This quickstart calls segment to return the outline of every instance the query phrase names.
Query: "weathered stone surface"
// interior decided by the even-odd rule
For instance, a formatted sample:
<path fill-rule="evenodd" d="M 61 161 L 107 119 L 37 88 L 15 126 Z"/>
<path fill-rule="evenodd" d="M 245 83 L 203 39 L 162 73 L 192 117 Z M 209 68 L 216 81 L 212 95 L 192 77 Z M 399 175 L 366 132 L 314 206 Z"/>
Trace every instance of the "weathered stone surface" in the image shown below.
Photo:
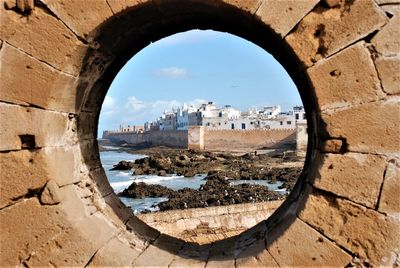
<path fill-rule="evenodd" d="M 99 249 L 116 234 L 116 230 L 99 214 L 95 214 L 79 222 L 64 231 L 64 232 L 47 243 L 37 251 L 32 256 L 27 263 L 30 266 L 48 266 L 52 265 L 57 266 L 85 266 L 96 252 Z"/>
<path fill-rule="evenodd" d="M 260 6 L 262 2 L 262 0 L 222 0 L 223 2 L 233 6 L 236 8 L 239 8 L 248 12 L 251 14 L 253 14 L 257 11 Z"/>
<path fill-rule="evenodd" d="M 377 202 L 386 165 L 386 160 L 382 157 L 373 155 L 354 153 L 348 153 L 344 154 L 328 154 L 320 155 L 318 162 L 321 163 L 317 171 L 316 169 L 314 186 L 321 189 L 334 193 L 339 196 L 345 197 L 353 201 L 364 205 L 368 207 L 375 208 Z"/>
<path fill-rule="evenodd" d="M 71 29 L 79 36 L 85 38 L 92 37 L 96 34 L 97 28 L 107 19 L 112 16 L 112 11 L 105 0 L 91 0 L 87 1 L 75 0 L 43 0 L 47 7 L 59 18 Z"/>
<path fill-rule="evenodd" d="M 273 241 L 268 245 L 268 249 L 271 254 L 280 267 L 300 267 L 315 266 L 344 267 L 351 261 L 352 257 L 346 253 L 336 245 L 325 238 L 316 231 L 300 220 L 296 219 L 280 237 Z"/>
<path fill-rule="evenodd" d="M 240 253 L 238 257 L 236 258 L 235 267 L 279 267 L 271 255 L 266 249 L 265 240 L 259 240 Z"/>
<path fill-rule="evenodd" d="M 363 260 L 367 259 L 371 264 L 378 266 L 391 266 L 394 262 L 396 257 L 399 253 L 399 244 L 400 230 L 397 222 L 375 211 L 339 198 L 332 198 L 317 194 L 310 194 L 304 208 L 300 213 L 300 218 L 337 243 L 357 255 Z"/>
<path fill-rule="evenodd" d="M 128 230 L 131 230 L 137 235 L 145 240 L 149 241 L 153 241 L 157 239 L 160 235 L 159 231 L 149 226 L 135 216 L 132 216 L 126 224 Z"/>
<path fill-rule="evenodd" d="M 256 16 L 263 22 L 270 27 L 278 34 L 283 38 L 288 34 L 303 17 L 315 7 L 319 0 L 300 1 L 295 0 L 279 1 L 271 0 L 263 1 L 261 5 L 257 11 Z"/>
<path fill-rule="evenodd" d="M 0 7 L 2 15 L 0 17 L 0 23 L 2 26 L 0 29 L 0 38 L 13 46 L 18 48 L 38 59 L 44 61 L 60 70 L 75 75 L 79 73 L 80 67 L 86 48 L 67 27 L 64 26 L 61 21 L 45 12 L 42 8 L 36 7 L 34 12 L 28 17 L 22 16 L 12 10 L 6 10 L 2 4 Z"/>
<path fill-rule="evenodd" d="M 174 255 L 169 252 L 165 250 L 163 250 L 153 245 L 150 245 L 133 263 L 134 268 L 135 267 L 144 267 L 149 266 L 150 262 L 152 267 L 167 267 L 172 261 L 174 257 Z"/>
<path fill-rule="evenodd" d="M 69 120 L 67 115 L 34 108 L 26 108 L 10 104 L 0 103 L 0 124 L 2 127 L 0 130 L 0 138 L 1 142 L 0 146 L 0 150 L 15 150 L 23 148 L 30 149 L 41 147 L 66 145 L 69 138 L 65 133 L 69 126 Z M 23 141 L 22 135 L 30 139 Z"/>
<path fill-rule="evenodd" d="M 310 68 L 307 71 L 316 94 L 317 101 L 321 110 L 377 100 L 384 95 L 381 90 L 380 86 L 380 82 L 368 49 L 365 47 L 364 42 L 359 42 L 354 45 L 344 50 L 325 61 L 321 61 Z"/>
<path fill-rule="evenodd" d="M 356 0 L 354 1 L 341 1 L 340 5 L 333 8 L 325 8 L 320 6 L 315 9 L 304 18 L 300 22 L 292 33 L 288 35 L 285 39 L 293 49 L 301 61 L 307 66 L 309 66 L 327 56 L 331 55 L 336 52 L 354 42 L 366 36 L 379 28 L 386 23 L 387 19 L 384 13 L 376 4 L 373 0 Z"/>
<path fill-rule="evenodd" d="M 12 103 L 30 104 L 48 109 L 69 112 L 75 112 L 76 90 L 76 86 L 77 78 L 59 71 L 11 46 L 6 43 L 2 49 L 0 55 L 0 61 L 2 66 L 7 66 L 7 68 L 1 68 L 2 88 L 0 91 L 0 100 Z"/>
<path fill-rule="evenodd" d="M 45 187 L 42 192 L 40 196 L 40 202 L 43 204 L 49 205 L 53 205 L 57 204 L 61 202 L 61 194 L 59 188 L 57 184 L 54 180 L 51 180 L 47 182 Z"/>
<path fill-rule="evenodd" d="M 343 149 L 343 141 L 339 139 L 332 139 L 324 141 L 321 145 L 321 152 L 328 153 L 340 153 Z"/>
<path fill-rule="evenodd" d="M 89 215 L 85 208 L 85 205 L 82 200 L 79 196 L 77 192 L 78 188 L 77 186 L 72 184 L 59 188 L 61 199 L 62 199 L 62 203 L 58 205 L 60 211 L 63 211 L 63 216 L 69 223 L 74 224 L 80 221 Z"/>
<path fill-rule="evenodd" d="M 381 54 L 385 56 L 393 56 L 400 53 L 400 11 L 397 11 L 394 16 L 390 20 L 374 37 L 371 41 L 377 51 Z"/>
<path fill-rule="evenodd" d="M 168 267 L 171 268 L 185 268 L 189 267 L 204 268 L 206 264 L 206 262 L 207 261 L 198 259 L 187 257 L 185 257 L 175 256 L 173 260 Z"/>
<path fill-rule="evenodd" d="M 382 4 L 391 4 L 389 3 L 399 4 L 400 2 L 399 0 L 375 0 L 377 3 L 381 5 Z"/>
<path fill-rule="evenodd" d="M 80 181 L 80 167 L 81 161 L 80 154 L 78 146 L 67 146 L 63 147 L 50 147 L 42 149 L 44 155 L 43 158 L 46 163 L 46 169 L 48 173 L 48 177 L 56 181 L 59 186 L 67 185 L 73 183 Z"/>
<path fill-rule="evenodd" d="M 0 235 L 2 242 L 0 245 L 0 262 L 2 266 L 20 266 L 22 261 L 26 260 L 32 252 L 36 251 L 45 243 L 59 233 L 69 224 L 63 220 L 58 213 L 56 206 L 41 206 L 37 198 L 26 199 L 14 205 L 1 210 L 0 213 Z"/>
<path fill-rule="evenodd" d="M 217 260 L 211 259 L 207 261 L 206 268 L 228 268 L 235 267 L 235 262 L 233 258 L 231 259 L 221 260 Z"/>
<path fill-rule="evenodd" d="M 322 114 L 322 118 L 326 126 L 326 131 L 330 137 L 341 138 L 345 138 L 348 145 L 348 150 L 360 152 L 383 153 L 399 153 L 399 147 L 398 138 L 400 135 L 400 109 L 398 104 L 398 100 L 394 99 L 389 101 L 364 104 L 359 106 Z"/>
<path fill-rule="evenodd" d="M 140 7 L 141 4 L 150 3 L 151 3 L 151 0 L 106 0 L 113 12 L 115 14 L 129 8 L 133 8 Z"/>
<path fill-rule="evenodd" d="M 393 160 L 393 161 L 389 163 L 386 169 L 384 181 L 380 199 L 379 206 L 378 210 L 396 218 L 400 220 L 400 195 L 399 197 L 400 189 L 400 167 L 399 163 Z"/>
<path fill-rule="evenodd" d="M 400 93 L 400 75 L 399 77 L 400 69 L 400 55 L 394 57 L 380 57 L 375 60 L 376 67 L 383 86 L 385 92 L 392 95 Z"/>
<path fill-rule="evenodd" d="M 104 246 L 98 251 L 96 253 L 93 258 L 88 267 L 108 266 L 111 267 L 131 267 L 132 264 L 135 258 L 139 256 L 140 252 L 133 249 L 129 246 L 128 242 L 123 242 L 117 238 L 113 238 Z"/>
<path fill-rule="evenodd" d="M 34 189 L 38 190 L 43 187 L 48 179 L 47 173 L 45 169 L 45 165 L 42 154 L 38 151 L 21 150 L 16 152 L 0 153 L 0 171 L 1 175 L 0 184 L 0 206 L 1 208 L 14 202 L 13 199 L 26 195 L 29 191 Z"/>

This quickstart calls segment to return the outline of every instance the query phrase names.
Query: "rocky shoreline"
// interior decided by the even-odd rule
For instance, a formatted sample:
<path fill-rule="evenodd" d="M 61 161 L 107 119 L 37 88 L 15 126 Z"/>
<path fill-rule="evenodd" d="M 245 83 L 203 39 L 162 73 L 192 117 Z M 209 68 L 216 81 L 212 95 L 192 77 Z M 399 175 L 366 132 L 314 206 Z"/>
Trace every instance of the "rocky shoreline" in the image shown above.
<path fill-rule="evenodd" d="M 187 188 L 175 190 L 159 185 L 132 182 L 130 186 L 121 192 L 119 196 L 133 198 L 156 197 L 165 197 L 169 199 L 158 204 L 159 209 L 163 211 L 177 209 L 193 208 L 277 200 L 285 199 L 285 195 L 269 190 L 267 186 L 250 184 L 246 183 L 237 185 L 233 185 L 232 181 L 239 180 L 262 180 L 270 183 L 283 182 L 282 186 L 287 192 L 291 191 L 301 172 L 302 159 L 297 159 L 293 154 L 282 152 L 271 152 L 267 154 L 250 153 L 242 155 L 234 155 L 227 153 L 216 153 L 201 151 L 161 148 L 152 148 L 148 149 L 135 150 L 127 149 L 129 153 L 149 155 L 146 158 L 138 159 L 134 162 L 122 161 L 113 166 L 112 170 L 132 170 L 132 175 L 151 175 L 166 176 L 170 174 L 182 175 L 186 177 L 192 177 L 198 174 L 208 174 L 205 178 L 206 183 L 198 189 Z"/>

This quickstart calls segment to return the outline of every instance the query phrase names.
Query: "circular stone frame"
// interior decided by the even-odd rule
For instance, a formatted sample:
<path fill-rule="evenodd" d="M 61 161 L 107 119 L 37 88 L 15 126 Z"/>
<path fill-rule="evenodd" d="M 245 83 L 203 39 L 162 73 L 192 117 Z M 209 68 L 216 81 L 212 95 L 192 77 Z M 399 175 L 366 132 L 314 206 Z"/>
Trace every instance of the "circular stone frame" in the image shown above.
<path fill-rule="evenodd" d="M 388 35 L 398 27 L 397 13 L 370 0 L 341 1 L 289 1 L 251 0 L 245 1 L 223 0 L 130 0 L 62 1 L 41 0 L 33 7 L 29 1 L 5 4 L 1 7 L 0 58 L 3 66 L 0 99 L 1 123 L 7 131 L 1 133 L 2 188 L 0 219 L 3 244 L 11 244 L 7 250 L 1 250 L 0 263 L 35 265 L 167 266 L 289 266 L 345 266 L 352 262 L 393 265 L 399 255 L 399 208 L 393 198 L 399 187 L 399 149 L 396 145 L 399 136 L 398 89 L 390 83 L 395 76 L 392 53 Z M 110 85 L 117 73 L 128 60 L 151 42 L 173 34 L 192 29 L 209 29 L 230 33 L 251 41 L 273 55 L 287 71 L 297 86 L 307 113 L 309 143 L 304 169 L 293 191 L 283 204 L 271 217 L 237 236 L 201 246 L 162 234 L 140 221 L 117 197 L 110 186 L 100 163 L 97 142 L 97 124 L 101 106 Z M 14 173 L 17 164 L 29 169 L 29 174 Z M 389 20 L 384 11 L 395 14 Z M 20 77 L 29 77 L 29 83 L 21 81 Z"/>

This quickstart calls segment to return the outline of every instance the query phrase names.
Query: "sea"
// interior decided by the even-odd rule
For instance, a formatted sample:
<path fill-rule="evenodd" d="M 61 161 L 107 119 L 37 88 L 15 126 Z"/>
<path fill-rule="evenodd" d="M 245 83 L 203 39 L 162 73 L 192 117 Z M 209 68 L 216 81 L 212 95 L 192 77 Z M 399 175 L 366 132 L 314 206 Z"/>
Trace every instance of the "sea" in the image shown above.
<path fill-rule="evenodd" d="M 121 160 L 130 161 L 147 157 L 146 155 L 128 153 L 128 152 L 121 150 L 121 148 L 113 146 L 103 146 L 104 150 L 100 152 L 100 157 L 102 165 L 111 186 L 117 194 L 130 186 L 134 182 L 143 182 L 149 184 L 158 184 L 176 190 L 181 189 L 186 187 L 194 189 L 198 189 L 202 185 L 206 183 L 205 178 L 207 174 L 200 174 L 193 177 L 189 177 L 179 176 L 175 174 L 171 174 L 167 176 L 147 175 L 132 175 L 134 171 L 127 171 L 109 170 Z M 145 211 L 158 211 L 159 209 L 157 205 L 158 203 L 169 200 L 165 197 L 153 198 L 148 197 L 139 199 L 120 197 L 121 201 L 127 206 L 131 208 L 135 214 Z M 285 194 L 287 190 L 278 188 L 282 185 L 282 182 L 277 182 L 272 184 L 263 180 L 259 181 L 255 180 L 236 180 L 231 182 L 236 185 L 244 183 L 264 185 L 268 186 L 270 190 L 276 191 Z"/>

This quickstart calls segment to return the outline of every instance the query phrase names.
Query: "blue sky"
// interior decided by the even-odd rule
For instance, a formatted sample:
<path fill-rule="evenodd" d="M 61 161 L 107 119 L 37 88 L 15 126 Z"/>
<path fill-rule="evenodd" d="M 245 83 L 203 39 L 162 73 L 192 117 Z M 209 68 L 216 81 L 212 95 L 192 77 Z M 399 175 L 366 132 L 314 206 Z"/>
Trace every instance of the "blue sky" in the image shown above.
<path fill-rule="evenodd" d="M 296 86 L 283 68 L 271 55 L 249 41 L 230 34 L 212 31 L 195 30 L 173 35 L 151 44 L 134 56 L 121 70 L 112 83 L 102 107 L 99 124 L 99 136 L 106 129 L 112 130 L 118 128 L 120 124 L 127 125 L 142 125 L 146 121 L 151 121 L 155 119 L 165 110 L 169 110 L 184 103 L 198 105 L 207 101 L 214 101 L 219 106 L 229 104 L 236 108 L 243 110 L 253 107 L 260 107 L 273 104 L 281 105 L 283 110 L 287 110 L 301 102 Z"/>

